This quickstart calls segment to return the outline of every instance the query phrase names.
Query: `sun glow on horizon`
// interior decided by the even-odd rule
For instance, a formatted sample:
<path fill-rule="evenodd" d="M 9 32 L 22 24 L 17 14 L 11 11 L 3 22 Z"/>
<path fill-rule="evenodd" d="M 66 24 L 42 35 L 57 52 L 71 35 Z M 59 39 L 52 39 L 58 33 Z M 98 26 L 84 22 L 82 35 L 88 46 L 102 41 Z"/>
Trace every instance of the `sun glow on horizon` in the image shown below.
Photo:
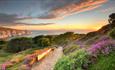
<path fill-rule="evenodd" d="M 33 30 L 48 30 L 53 31 L 58 30 L 62 31 L 60 30 L 64 31 L 62 30 L 69 31 L 81 30 L 85 30 L 86 32 L 95 31 L 102 27 L 104 25 L 105 25 L 106 22 L 104 21 L 99 21 L 101 22 L 96 22 L 92 24 L 84 24 L 86 23 L 82 24 L 84 23 L 78 24 L 74 24 L 76 23 L 72 24 L 68 23 L 70 24 L 61 24 L 55 23 L 57 24 L 43 25 L 22 25 L 12 26 L 8 26 L 9 28 L 20 29 Z"/>

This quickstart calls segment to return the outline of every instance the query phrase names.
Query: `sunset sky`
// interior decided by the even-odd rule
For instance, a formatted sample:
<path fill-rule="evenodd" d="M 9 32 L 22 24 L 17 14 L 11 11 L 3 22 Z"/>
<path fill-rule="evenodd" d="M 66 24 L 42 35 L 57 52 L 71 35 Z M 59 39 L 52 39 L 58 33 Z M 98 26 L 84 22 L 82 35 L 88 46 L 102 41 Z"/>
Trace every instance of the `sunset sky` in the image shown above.
<path fill-rule="evenodd" d="M 111 13 L 115 13 L 115 0 L 0 0 L 0 26 L 1 26 L 18 29 L 36 30 L 49 30 L 56 31 L 54 30 L 71 31 L 77 31 L 81 33 L 86 33 L 92 31 L 94 31 L 98 29 L 104 25 L 108 24 L 108 17 Z"/>

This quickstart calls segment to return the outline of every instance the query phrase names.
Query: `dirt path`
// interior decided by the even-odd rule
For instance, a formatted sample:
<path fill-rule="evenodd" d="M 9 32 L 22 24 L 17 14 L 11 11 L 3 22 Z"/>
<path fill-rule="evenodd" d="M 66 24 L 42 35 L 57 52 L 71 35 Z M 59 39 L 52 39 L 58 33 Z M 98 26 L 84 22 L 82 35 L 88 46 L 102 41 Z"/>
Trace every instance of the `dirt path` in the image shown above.
<path fill-rule="evenodd" d="M 62 48 L 63 47 L 58 47 L 60 48 L 55 49 L 53 52 L 49 53 L 49 55 L 44 58 L 41 62 L 41 63 L 33 67 L 32 70 L 53 70 L 55 64 L 59 58 L 63 55 Z"/>

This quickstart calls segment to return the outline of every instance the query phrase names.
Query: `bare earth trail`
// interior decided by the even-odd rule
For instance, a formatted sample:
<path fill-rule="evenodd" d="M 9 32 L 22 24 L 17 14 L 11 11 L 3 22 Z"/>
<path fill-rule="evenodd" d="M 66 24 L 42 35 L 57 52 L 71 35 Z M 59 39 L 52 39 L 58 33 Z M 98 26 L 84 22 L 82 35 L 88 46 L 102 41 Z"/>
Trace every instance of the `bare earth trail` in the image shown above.
<path fill-rule="evenodd" d="M 40 64 L 36 65 L 31 69 L 33 70 L 53 70 L 54 67 L 58 59 L 63 55 L 63 50 L 62 52 L 63 48 L 61 47 L 58 48 L 54 50 L 54 51 L 49 53 L 49 55 L 44 58 L 41 62 Z"/>

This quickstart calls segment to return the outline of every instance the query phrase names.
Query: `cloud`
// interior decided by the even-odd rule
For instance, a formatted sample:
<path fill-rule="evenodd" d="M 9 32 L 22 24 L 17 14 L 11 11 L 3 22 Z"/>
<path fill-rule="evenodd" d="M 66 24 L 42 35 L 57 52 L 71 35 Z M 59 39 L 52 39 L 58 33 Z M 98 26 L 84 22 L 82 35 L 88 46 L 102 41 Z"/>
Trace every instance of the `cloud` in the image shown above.
<path fill-rule="evenodd" d="M 55 24 L 53 23 L 43 23 L 33 24 L 29 24 L 23 23 L 23 25 L 28 25 L 32 26 L 36 25 L 34 26 L 38 25 L 39 26 L 50 25 Z"/>
<path fill-rule="evenodd" d="M 109 12 L 115 9 L 115 7 L 108 7 L 108 8 L 100 10 L 100 12 L 104 13 Z"/>
<path fill-rule="evenodd" d="M 11 23 L 15 21 L 16 20 L 18 19 L 16 17 L 18 16 L 13 14 L 14 15 L 12 15 L 1 13 L 0 14 L 0 23 Z"/>
<path fill-rule="evenodd" d="M 49 19 L 58 18 L 62 17 L 60 18 L 67 16 L 68 16 L 77 12 L 80 12 L 78 13 L 91 10 L 97 8 L 102 4 L 108 1 L 106 0 L 80 0 L 82 1 L 77 2 L 79 1 L 75 2 L 71 2 L 73 3 L 66 5 L 62 7 L 55 8 L 52 10 L 47 14 L 43 15 L 37 18 L 45 19 Z"/>
<path fill-rule="evenodd" d="M 47 24 L 48 23 L 43 24 L 45 23 L 41 23 L 44 22 L 43 20 L 42 22 L 38 23 L 35 20 L 33 23 L 33 20 L 31 24 L 30 24 L 30 20 L 37 19 L 38 19 L 37 21 L 41 20 L 44 19 L 57 19 L 72 15 L 78 13 L 80 13 L 86 11 L 92 10 L 99 7 L 104 3 L 108 1 L 106 0 L 39 0 L 37 1 L 38 0 L 32 2 L 36 2 L 33 4 L 31 1 L 30 4 L 28 2 L 30 1 L 25 1 L 24 5 L 23 4 L 24 3 L 21 3 L 22 5 L 23 7 L 20 7 L 19 6 L 19 10 L 23 10 L 21 9 L 24 7 L 24 10 L 26 12 L 21 12 L 23 13 L 21 16 L 19 11 L 18 11 L 14 12 L 14 10 L 16 10 L 15 8 L 11 11 L 13 11 L 13 13 L 17 13 L 17 15 L 13 14 L 9 14 L 0 13 L 0 25 L 6 24 L 10 25 L 8 24 L 15 24 L 13 25 L 17 24 L 20 25 L 22 24 L 27 25 L 37 25 L 37 24 L 40 25 L 49 25 L 49 23 Z M 29 9 L 25 10 L 25 3 L 27 3 Z M 12 8 L 12 3 L 9 3 L 8 6 Z M 14 6 L 19 4 L 16 0 L 16 4 L 13 4 Z M 28 15 L 28 13 L 30 13 L 31 11 L 31 15 Z M 16 22 L 18 21 L 24 21 L 22 22 Z M 2 7 L 2 4 L 0 4 L 1 5 L 0 7 Z M 30 8 L 31 6 L 31 10 L 29 10 Z M 4 3 L 3 5 L 5 7 Z M 5 4 L 5 1 L 3 1 L 4 2 Z M 19 1 L 22 2 L 24 1 Z M 7 12 L 9 13 L 9 11 Z M 26 20 L 26 24 L 25 22 Z M 35 22 L 37 23 L 35 24 L 35 23 Z"/>
<path fill-rule="evenodd" d="M 0 13 L 0 25 L 3 26 L 13 26 L 11 25 L 15 26 L 24 25 L 30 25 L 28 26 L 33 25 L 40 25 L 38 26 L 51 25 L 55 23 L 37 23 L 35 24 L 31 23 L 17 22 L 15 22 L 24 18 L 18 18 L 18 16 L 13 14 L 13 15 L 6 14 L 4 13 Z"/>

